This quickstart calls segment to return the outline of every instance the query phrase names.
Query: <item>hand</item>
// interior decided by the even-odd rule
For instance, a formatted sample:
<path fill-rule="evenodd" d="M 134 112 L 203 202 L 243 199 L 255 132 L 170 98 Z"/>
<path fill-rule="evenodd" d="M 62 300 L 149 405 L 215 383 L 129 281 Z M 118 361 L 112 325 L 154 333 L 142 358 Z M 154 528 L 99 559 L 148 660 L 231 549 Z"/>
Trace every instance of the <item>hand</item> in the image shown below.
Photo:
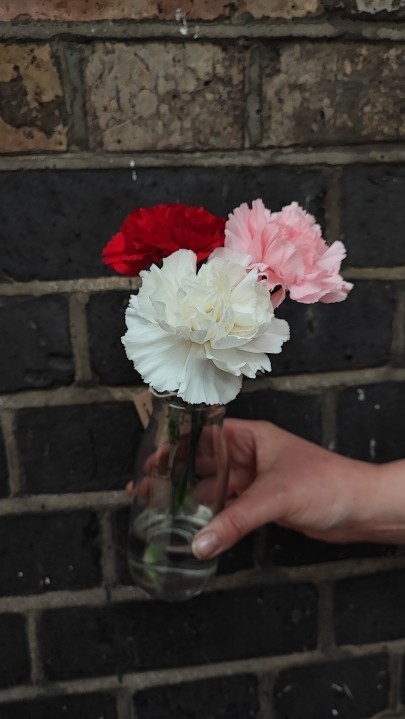
<path fill-rule="evenodd" d="M 204 559 L 216 555 L 230 547 L 249 532 L 269 522 L 300 531 L 315 539 L 336 542 L 361 541 L 405 541 L 405 493 L 400 475 L 404 475 L 404 462 L 376 465 L 346 458 L 293 435 L 267 422 L 227 419 L 225 425 L 230 462 L 229 492 L 230 500 L 224 510 L 217 515 L 207 527 L 196 535 L 193 544 L 193 551 L 198 558 Z M 398 513 L 397 496 L 400 492 L 402 497 L 401 509 Z"/>

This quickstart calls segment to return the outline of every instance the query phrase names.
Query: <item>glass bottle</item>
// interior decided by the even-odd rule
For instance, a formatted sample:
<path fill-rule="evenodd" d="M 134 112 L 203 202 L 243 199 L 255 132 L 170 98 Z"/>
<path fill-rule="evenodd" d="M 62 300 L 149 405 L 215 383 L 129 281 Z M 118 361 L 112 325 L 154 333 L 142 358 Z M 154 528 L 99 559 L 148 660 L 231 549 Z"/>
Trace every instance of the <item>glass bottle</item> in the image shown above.
<path fill-rule="evenodd" d="M 137 455 L 134 491 L 130 518 L 128 559 L 130 574 L 135 582 L 153 596 L 165 600 L 181 600 L 190 598 L 202 592 L 209 580 L 216 572 L 217 560 L 202 561 L 195 558 L 191 549 L 192 537 L 211 521 L 213 516 L 223 507 L 226 495 L 228 468 L 226 445 L 223 433 L 223 420 L 225 412 L 223 406 L 188 405 L 174 395 L 160 395 L 152 393 L 153 411 Z"/>

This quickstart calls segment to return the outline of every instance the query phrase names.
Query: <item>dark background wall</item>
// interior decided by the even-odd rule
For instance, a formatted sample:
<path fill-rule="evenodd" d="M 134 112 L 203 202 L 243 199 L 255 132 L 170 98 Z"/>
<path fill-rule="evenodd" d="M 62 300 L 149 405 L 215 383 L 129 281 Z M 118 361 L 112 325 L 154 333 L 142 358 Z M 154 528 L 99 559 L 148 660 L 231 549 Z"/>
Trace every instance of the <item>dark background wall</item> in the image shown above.
<path fill-rule="evenodd" d="M 128 502 L 123 489 L 130 475 L 141 429 L 131 401 L 140 383 L 121 347 L 124 308 L 136 281 L 112 275 L 99 261 L 102 247 L 132 207 L 172 201 L 200 204 L 223 216 L 241 202 L 261 197 L 272 210 L 296 199 L 318 217 L 329 242 L 342 238 L 349 250 L 344 275 L 356 285 L 346 303 L 328 306 L 283 305 L 282 313 L 292 324 L 292 340 L 275 360 L 272 376 L 250 382 L 229 409 L 231 415 L 266 419 L 351 456 L 378 462 L 405 456 L 405 124 L 405 8 L 402 0 L 192 2 L 14 0 L 1 3 L 0 16 L 0 293 L 0 719 L 313 719 L 405 716 L 405 553 L 400 547 L 371 545 L 331 546 L 270 526 L 250 536 L 222 559 L 220 572 L 208 592 L 189 603 L 166 605 L 152 601 L 130 584 L 124 560 Z"/>

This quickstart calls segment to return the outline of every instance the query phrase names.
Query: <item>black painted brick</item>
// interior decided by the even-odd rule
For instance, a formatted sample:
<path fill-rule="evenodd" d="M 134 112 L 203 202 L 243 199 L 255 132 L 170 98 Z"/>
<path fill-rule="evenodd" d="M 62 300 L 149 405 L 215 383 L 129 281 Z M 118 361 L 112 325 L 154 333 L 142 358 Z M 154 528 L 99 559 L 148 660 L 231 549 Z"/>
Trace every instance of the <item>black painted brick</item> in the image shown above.
<path fill-rule="evenodd" d="M 74 363 L 70 341 L 69 328 L 68 301 L 66 297 L 57 295 L 49 295 L 35 298 L 19 297 L 0 297 L 0 334 L 2 338 L 0 358 L 0 392 L 10 392 L 25 389 L 39 389 L 69 384 L 74 378 Z"/>
<path fill-rule="evenodd" d="M 286 319 L 290 325 L 291 338 L 284 346 L 281 354 L 270 357 L 275 375 L 283 374 L 340 370 L 377 366 L 389 361 L 391 352 L 393 315 L 395 310 L 395 297 L 394 286 L 388 282 L 356 281 L 346 300 L 341 303 L 305 305 L 287 300 L 276 312 L 277 317 Z"/>
<path fill-rule="evenodd" d="M 405 605 L 405 571 L 384 572 L 342 580 L 336 583 L 334 592 L 335 596 L 335 614 L 334 621 L 336 641 L 340 644 L 359 644 L 383 641 L 405 637 L 405 615 L 403 609 Z M 393 607 L 397 607 L 397 611 L 393 611 Z"/>
<path fill-rule="evenodd" d="M 334 662 L 325 662 L 308 666 L 295 667 L 281 672 L 277 678 L 274 687 L 275 719 L 324 719 L 328 717 L 344 717 L 344 719 L 367 719 L 388 707 L 389 680 L 387 655 L 382 654 Z"/>
<path fill-rule="evenodd" d="M 267 526 L 263 531 L 264 537 L 260 554 L 259 562 L 262 567 L 281 566 L 302 566 L 351 559 L 359 559 L 369 557 L 391 556 L 397 554 L 397 546 L 380 544 L 363 543 L 334 544 L 314 540 L 301 534 L 272 524 Z"/>
<path fill-rule="evenodd" d="M 142 430 L 134 408 L 131 403 L 101 403 L 103 404 L 50 407 L 21 410 L 17 416 L 17 439 L 28 492 L 32 494 L 123 489 L 133 474 L 134 459 Z"/>
<path fill-rule="evenodd" d="M 0 719 L 117 719 L 117 715 L 115 698 L 109 694 L 93 693 L 95 694 L 68 695 L 36 700 L 0 704 Z"/>
<path fill-rule="evenodd" d="M 4 438 L 2 433 L 0 429 L 0 497 L 4 497 L 8 495 L 9 491 L 8 484 L 8 478 L 9 474 L 8 469 L 8 464 L 6 452 L 6 448 Z"/>
<path fill-rule="evenodd" d="M 4 517 L 0 518 L 0 558 L 1 574 L 0 595 L 16 595 L 64 589 L 82 589 L 99 584 L 101 580 L 99 534 L 98 522 L 94 513 L 86 511 L 46 515 L 39 514 Z"/>
<path fill-rule="evenodd" d="M 101 249 L 121 224 L 126 214 L 136 207 L 179 201 L 189 204 L 202 205 L 216 214 L 225 216 L 240 203 L 260 197 L 275 211 L 295 199 L 317 216 L 318 221 L 322 222 L 325 178 L 319 171 L 282 168 L 187 168 L 167 168 L 139 169 L 137 182 L 132 182 L 130 170 L 39 171 L 3 173 L 0 177 L 1 187 L 0 226 L 3 237 L 0 242 L 5 248 L 3 267 L 0 271 L 0 279 L 7 280 L 57 279 L 99 276 L 112 273 L 101 264 Z"/>
<path fill-rule="evenodd" d="M 268 389 L 252 392 L 241 392 L 236 399 L 227 405 L 226 414 L 229 417 L 270 421 L 293 433 L 315 442 L 320 443 L 322 435 L 321 400 L 319 396 L 276 391 Z"/>
<path fill-rule="evenodd" d="M 358 459 L 381 462 L 404 458 L 405 415 L 403 410 L 405 401 L 405 384 L 388 382 L 382 384 L 361 386 L 344 390 L 338 395 L 337 410 L 338 423 L 337 448 L 339 452 Z"/>
<path fill-rule="evenodd" d="M 316 645 L 317 599 L 314 587 L 310 585 L 296 584 L 266 587 L 252 587 L 226 592 L 208 593 L 186 603 L 167 603 L 147 601 L 124 603 L 102 608 L 72 608 L 45 611 L 40 619 L 39 635 L 46 675 L 50 679 L 64 679 L 174 667 L 304 651 Z"/>
<path fill-rule="evenodd" d="M 242 719 L 255 719 L 259 717 L 259 705 L 257 695 L 257 678 L 249 674 L 227 677 L 219 677 L 168 686 L 158 686 L 138 692 L 134 699 L 134 703 L 137 719 L 168 719 L 168 712 L 177 719 Z"/>
<path fill-rule="evenodd" d="M 405 263 L 405 244 L 403 235 L 405 223 L 405 165 L 393 165 L 363 166 L 357 165 L 344 168 L 342 183 L 342 238 L 346 245 L 348 254 L 347 264 L 354 266 L 393 266 Z"/>
<path fill-rule="evenodd" d="M 17 614 L 1 614 L 0 619 L 0 688 L 3 688 L 28 682 L 30 678 L 30 664 L 24 617 Z"/>
<path fill-rule="evenodd" d="M 129 573 L 127 561 L 127 544 L 129 520 L 129 509 L 125 508 L 116 512 L 112 519 L 113 527 L 114 544 L 116 552 L 116 560 L 118 580 L 120 584 L 127 585 L 131 585 L 134 583 Z M 254 532 L 242 540 L 230 550 L 224 553 L 219 557 L 218 574 L 224 575 L 247 569 L 253 568 L 254 564 Z"/>
<path fill-rule="evenodd" d="M 126 385 L 142 384 L 142 378 L 134 369 L 133 361 L 128 360 L 121 338 L 126 333 L 125 317 L 124 317 L 130 296 L 130 292 L 110 292 L 93 295 L 89 301 L 88 310 L 89 341 L 92 370 L 100 383 L 110 385 L 128 384 Z"/>

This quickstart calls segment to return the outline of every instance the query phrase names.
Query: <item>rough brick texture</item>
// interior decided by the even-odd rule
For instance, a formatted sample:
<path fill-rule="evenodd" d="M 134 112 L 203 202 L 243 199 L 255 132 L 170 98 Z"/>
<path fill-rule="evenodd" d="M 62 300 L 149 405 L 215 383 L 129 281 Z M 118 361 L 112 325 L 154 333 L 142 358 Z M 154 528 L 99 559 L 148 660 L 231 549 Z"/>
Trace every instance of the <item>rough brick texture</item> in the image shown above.
<path fill-rule="evenodd" d="M 342 580 L 336 584 L 334 602 L 335 619 L 334 620 L 336 641 L 340 644 L 358 644 L 396 639 L 405 637 L 405 618 L 402 611 L 392 611 L 393 600 L 396 608 L 404 606 L 405 598 L 405 574 L 403 570 L 393 572 L 385 572 Z"/>
<path fill-rule="evenodd" d="M 98 523 L 94 512 L 80 512 L 45 515 L 39 514 L 4 517 L 0 518 L 0 557 L 2 581 L 0 588 L 0 595 L 20 595 L 30 593 L 34 594 L 62 589 L 81 589 L 99 584 L 101 579 L 99 533 Z"/>
<path fill-rule="evenodd" d="M 9 392 L 25 389 L 40 389 L 70 384 L 74 377 L 74 364 L 69 333 L 68 299 L 63 296 L 56 295 L 35 298 L 27 297 L 0 297 L 0 333 L 2 337 L 2 350 L 0 354 L 0 391 Z"/>
<path fill-rule="evenodd" d="M 258 719 L 260 715 L 257 693 L 257 679 L 251 675 L 239 675 L 231 677 L 222 677 L 185 683 L 178 685 L 164 687 L 160 686 L 141 691 L 133 698 L 137 719 L 164 719 L 168 706 L 176 719 L 206 719 L 211 716 L 217 719 Z"/>
<path fill-rule="evenodd" d="M 316 595 L 312 585 L 298 585 L 271 587 L 253 587 L 231 592 L 210 593 L 186 603 L 168 604 L 152 602 L 125 603 L 103 608 L 78 608 L 48 611 L 43 614 L 40 625 L 40 639 L 47 678 L 52 679 L 64 679 L 189 665 L 248 657 L 282 654 L 294 651 L 301 652 L 314 646 L 316 641 Z"/>
<path fill-rule="evenodd" d="M 0 616 L 0 664 L 2 668 L 0 675 L 0 688 L 3 688 L 28 682 L 30 677 L 30 664 L 26 634 L 25 618 L 19 615 L 5 613 Z"/>
<path fill-rule="evenodd" d="M 6 448 L 2 432 L 0 431 L 0 497 L 8 496 L 8 478 L 9 474 L 8 469 L 8 465 L 6 453 Z"/>
<path fill-rule="evenodd" d="M 25 281 L 35 279 L 46 280 L 97 276 L 113 274 L 101 262 L 101 249 L 121 224 L 125 216 L 135 207 L 150 206 L 157 203 L 181 201 L 187 204 L 202 205 L 219 216 L 225 216 L 240 203 L 261 197 L 275 211 L 295 199 L 316 215 L 319 222 L 323 222 L 323 205 L 326 182 L 323 173 L 316 170 L 273 168 L 184 168 L 142 169 L 137 172 L 137 182 L 132 180 L 131 170 L 69 171 L 15 172 L 2 176 L 0 212 L 0 240 L 3 244 L 4 257 L 0 274 L 2 280 Z M 55 253 L 55 238 L 58 238 L 58 251 Z M 12 236 L 14 242 L 5 241 Z"/>
<path fill-rule="evenodd" d="M 278 54 L 270 44 L 264 53 L 263 80 L 263 135 L 261 145 L 266 146 L 284 146 L 302 144 L 318 145 L 346 143 L 352 144 L 379 141 L 397 141 L 405 138 L 405 127 L 401 108 L 405 98 L 405 90 L 401 75 L 398 71 L 405 59 L 405 50 L 403 46 L 359 45 L 354 44 L 322 43 L 317 44 L 301 42 L 283 46 Z"/>
<path fill-rule="evenodd" d="M 0 152 L 61 151 L 67 149 L 67 122 L 61 82 L 56 62 L 49 45 L 0 45 Z"/>
<path fill-rule="evenodd" d="M 338 15 L 355 19 L 363 19 L 379 21 L 402 19 L 405 17 L 405 10 L 403 0 L 323 0 L 322 3 L 325 9 L 329 11 L 334 11 Z"/>
<path fill-rule="evenodd" d="M 111 695 L 98 693 L 79 695 L 64 695 L 46 699 L 0 704 L 0 716 L 4 719 L 35 719 L 117 719 L 116 704 L 115 698 Z"/>
<path fill-rule="evenodd" d="M 342 221 L 342 240 L 346 243 L 348 254 L 348 263 L 352 266 L 368 267 L 379 266 L 393 266 L 405 263 L 405 244 L 404 240 L 405 206 L 403 199 L 405 195 L 405 166 L 396 164 L 377 166 L 355 166 L 345 168 L 343 172 L 341 213 Z"/>
<path fill-rule="evenodd" d="M 273 391 L 268 389 L 258 392 L 240 393 L 237 398 L 227 406 L 227 416 L 243 419 L 254 419 L 271 421 L 289 431 L 302 436 L 307 439 L 320 443 L 321 439 L 321 410 L 320 397 Z"/>
<path fill-rule="evenodd" d="M 125 311 L 128 305 L 130 292 L 111 292 L 94 295 L 90 298 L 88 306 L 89 334 L 91 363 L 93 372 L 95 376 L 101 384 L 113 385 L 126 384 L 130 385 L 142 384 L 142 378 L 134 369 L 133 362 L 128 359 L 121 340 L 126 331 L 125 318 Z"/>
<path fill-rule="evenodd" d="M 337 446 L 339 451 L 349 456 L 364 460 L 381 462 L 399 459 L 404 456 L 403 441 L 405 430 L 405 420 L 403 412 L 405 397 L 405 385 L 401 383 L 384 383 L 384 384 L 364 386 L 349 388 L 341 392 L 338 398 L 338 431 Z"/>
<path fill-rule="evenodd" d="M 392 332 L 392 324 L 396 305 L 395 288 L 390 282 L 355 281 L 354 286 L 344 303 L 305 305 L 287 301 L 276 312 L 277 316 L 285 318 L 290 324 L 291 336 L 281 354 L 271 358 L 275 375 L 283 374 L 350 369 L 382 365 L 389 362 L 391 354 Z M 374 332 L 370 333 L 370 317 L 373 317 Z"/>
<path fill-rule="evenodd" d="M 313 719 L 317 717 L 345 717 L 345 719 L 366 719 L 387 708 L 389 697 L 388 657 L 382 654 L 337 662 L 328 662 L 289 669 L 280 673 L 275 682 L 274 690 L 276 711 L 274 719 L 285 719 L 289 717 L 300 717 L 300 719 Z"/>
<path fill-rule="evenodd" d="M 90 50 L 85 72 L 88 101 L 88 113 L 94 134 L 98 134 L 100 143 L 105 150 L 148 150 L 237 149 L 243 146 L 245 54 L 235 46 L 175 44 L 169 43 L 133 45 L 101 43 L 93 46 Z"/>
<path fill-rule="evenodd" d="M 4 2 L 0 10 L 0 21 L 30 18 L 37 20 L 88 21 L 128 19 L 133 20 L 177 20 L 183 28 L 188 28 L 184 21 L 195 20 L 208 20 L 227 19 L 235 8 L 238 15 L 249 16 L 255 19 L 276 18 L 310 17 L 319 13 L 322 9 L 318 0 L 308 0 L 298 3 L 293 0 L 242 0 L 236 3 L 231 3 L 226 0 L 183 0 L 180 5 L 178 0 L 166 0 L 162 3 L 155 0 L 108 0 L 101 5 L 96 5 L 88 0 L 80 0 L 72 4 L 68 2 L 36 0 L 17 0 L 13 2 Z M 188 32 L 196 32 L 195 28 L 191 27 Z"/>
<path fill-rule="evenodd" d="M 46 493 L 79 492 L 123 489 L 133 475 L 133 465 L 141 429 L 134 407 L 129 403 L 102 403 L 104 404 L 26 409 L 18 413 L 17 439 L 20 451 L 27 492 L 31 494 Z"/>
<path fill-rule="evenodd" d="M 391 556 L 397 554 L 397 547 L 393 545 L 366 543 L 331 544 L 326 542 L 316 541 L 296 532 L 273 525 L 268 525 L 265 530 L 260 553 L 260 565 L 270 568 L 274 566 L 299 566 L 341 561 L 349 559 L 360 559 L 368 557 L 378 557 Z"/>

